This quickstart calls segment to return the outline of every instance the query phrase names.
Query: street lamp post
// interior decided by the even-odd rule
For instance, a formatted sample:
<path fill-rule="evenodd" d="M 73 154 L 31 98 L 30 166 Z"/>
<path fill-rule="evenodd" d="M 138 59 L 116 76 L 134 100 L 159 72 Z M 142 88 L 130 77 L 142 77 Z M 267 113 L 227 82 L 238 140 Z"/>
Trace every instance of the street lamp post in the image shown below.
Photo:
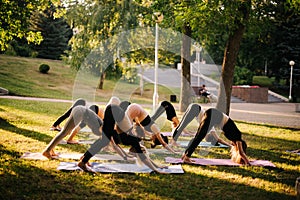
<path fill-rule="evenodd" d="M 154 75 L 154 85 L 153 102 L 153 110 L 155 110 L 157 105 L 158 105 L 158 98 L 159 98 L 157 86 L 158 80 L 158 32 L 159 28 L 158 25 L 163 19 L 163 14 L 159 12 L 155 12 L 152 17 L 155 21 L 156 22 L 155 27 L 155 58 Z"/>
<path fill-rule="evenodd" d="M 198 76 L 197 77 L 198 82 L 198 86 L 200 86 L 200 76 L 201 74 L 200 69 L 201 55 L 202 47 L 195 46 L 196 50 L 196 57 L 197 71 Z"/>
<path fill-rule="evenodd" d="M 293 67 L 295 63 L 292 59 L 289 63 L 290 67 L 291 67 L 290 76 L 290 84 L 289 97 L 290 102 L 292 99 L 292 83 L 293 71 Z"/>

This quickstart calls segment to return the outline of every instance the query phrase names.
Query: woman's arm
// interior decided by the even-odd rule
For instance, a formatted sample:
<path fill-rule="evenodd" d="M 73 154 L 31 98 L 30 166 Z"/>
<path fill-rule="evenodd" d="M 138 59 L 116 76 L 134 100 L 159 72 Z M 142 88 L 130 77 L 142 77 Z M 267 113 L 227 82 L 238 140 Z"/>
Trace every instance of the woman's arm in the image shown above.
<path fill-rule="evenodd" d="M 159 132 L 155 134 L 155 138 L 156 136 L 157 138 L 164 148 L 165 148 L 169 151 L 175 154 L 177 153 L 165 142 L 161 136 L 161 135 Z"/>
<path fill-rule="evenodd" d="M 250 162 L 245 153 L 243 150 L 242 146 L 242 142 L 241 141 L 237 141 L 236 144 L 238 148 L 239 153 L 241 157 L 246 165 L 250 165 Z"/>
<path fill-rule="evenodd" d="M 118 145 L 116 144 L 113 138 L 111 138 L 111 141 L 110 141 L 115 151 L 125 160 L 127 160 L 127 156 L 128 157 L 124 150 Z"/>

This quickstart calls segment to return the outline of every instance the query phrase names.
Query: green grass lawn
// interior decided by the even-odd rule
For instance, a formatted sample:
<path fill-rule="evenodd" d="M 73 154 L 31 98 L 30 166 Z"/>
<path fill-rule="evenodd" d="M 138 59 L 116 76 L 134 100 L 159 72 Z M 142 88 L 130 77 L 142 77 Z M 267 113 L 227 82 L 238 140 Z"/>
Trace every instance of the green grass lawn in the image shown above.
<path fill-rule="evenodd" d="M 249 146 L 247 153 L 250 159 L 264 159 L 272 162 L 278 167 L 274 168 L 268 168 L 249 166 L 238 167 L 210 166 L 202 166 L 182 165 L 185 173 L 176 175 L 148 174 L 98 174 L 94 175 L 77 171 L 71 172 L 62 172 L 55 169 L 60 162 L 56 160 L 39 161 L 19 159 L 24 152 L 41 152 L 55 135 L 49 128 L 56 118 L 60 115 L 69 107 L 71 103 L 43 102 L 22 100 L 0 99 L 0 199 L 232 199 L 295 199 L 295 179 L 300 176 L 300 156 L 285 151 L 300 148 L 300 130 L 291 129 L 250 123 L 238 122 L 237 124 L 244 134 L 243 136 Z M 8 89 L 13 95 L 66 99 L 71 99 L 76 73 L 61 62 L 41 59 L 22 58 L 0 55 L 0 86 Z M 114 92 L 115 84 L 119 84 L 123 87 L 116 87 L 124 91 L 131 90 L 132 101 L 151 105 L 153 84 L 145 85 L 144 95 L 140 97 L 137 85 L 121 82 L 105 81 L 104 90 L 96 90 L 96 97 L 98 101 L 107 101 Z M 229 150 L 218 148 L 202 149 L 198 148 L 192 157 L 229 158 Z M 90 145 L 59 145 L 54 149 L 59 152 L 76 152 L 84 153 Z M 159 86 L 160 99 L 168 99 L 170 94 L 178 94 L 179 91 Z M 39 74 L 38 68 L 41 63 L 50 64 L 49 74 Z M 151 155 L 155 162 L 164 164 L 164 154 Z M 170 124 L 162 124 L 162 130 L 170 130 Z M 190 130 L 197 130 L 196 123 L 191 123 Z"/>
<path fill-rule="evenodd" d="M 300 136 L 300 130 L 286 129 L 254 124 L 237 123 L 239 128 L 244 131 L 244 136 L 249 146 L 247 153 L 251 159 L 264 159 L 272 161 L 277 167 L 273 169 L 253 166 L 233 167 L 197 166 L 183 165 L 184 174 L 174 175 L 148 174 L 99 174 L 93 175 L 81 172 L 63 172 L 56 170 L 59 160 L 38 161 L 19 159 L 24 152 L 41 152 L 56 133 L 49 131 L 49 125 L 71 104 L 65 103 L 58 103 L 0 99 L 0 172 L 1 176 L 0 183 L 0 199 L 132 199 L 243 199 L 295 199 L 295 179 L 300 176 L 300 156 L 285 151 L 299 148 Z M 223 158 L 230 158 L 228 149 L 211 149 L 200 149 L 192 156 L 201 158 L 200 152 L 208 151 L 208 154 L 201 157 Z M 85 152 L 89 145 L 57 145 L 56 152 Z M 151 155 L 157 163 L 164 163 L 164 154 Z M 169 123 L 163 128 L 168 131 Z M 189 127 L 195 130 L 197 127 Z"/>
<path fill-rule="evenodd" d="M 133 84 L 121 80 L 117 82 L 110 80 L 105 80 L 104 83 L 103 89 L 96 89 L 100 78 L 91 76 L 85 76 L 71 69 L 70 66 L 66 65 L 61 61 L 43 59 L 16 57 L 4 55 L 0 55 L 0 87 L 5 88 L 9 90 L 10 95 L 37 97 L 64 99 L 71 100 L 76 97 L 76 92 L 83 96 L 88 96 L 93 95 L 94 101 L 101 102 L 107 102 L 112 95 L 117 95 L 121 98 L 128 98 L 132 101 L 140 103 L 142 102 L 152 104 L 153 84 L 144 83 L 144 89 L 143 94 L 141 97 L 138 83 Z M 163 86 L 159 86 L 158 89 L 160 96 L 160 100 L 167 99 L 169 100 L 170 94 L 175 94 L 179 96 L 180 90 L 173 88 L 167 88 Z M 48 74 L 43 74 L 39 72 L 39 66 L 44 63 L 49 65 L 50 67 Z M 92 91 L 92 94 L 87 92 Z"/>

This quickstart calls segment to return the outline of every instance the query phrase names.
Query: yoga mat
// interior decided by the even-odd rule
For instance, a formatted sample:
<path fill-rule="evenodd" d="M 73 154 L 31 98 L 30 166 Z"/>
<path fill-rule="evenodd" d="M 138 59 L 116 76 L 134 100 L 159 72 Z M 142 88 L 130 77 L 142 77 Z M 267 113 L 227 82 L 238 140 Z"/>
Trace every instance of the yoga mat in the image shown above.
<path fill-rule="evenodd" d="M 136 164 L 122 164 L 112 163 L 114 164 L 106 163 L 98 163 L 92 162 L 91 165 L 91 170 L 92 168 L 95 172 L 106 173 L 151 173 L 152 171 L 151 169 L 146 166 L 140 166 Z M 59 167 L 58 165 L 57 170 L 66 171 L 82 170 L 78 167 L 76 162 L 60 162 Z M 181 165 L 171 165 L 173 166 L 168 166 L 168 168 L 162 170 L 166 173 L 179 174 L 185 173 L 184 172 L 182 168 Z"/>
<path fill-rule="evenodd" d="M 198 146 L 203 147 L 207 147 L 222 148 L 227 148 L 228 146 L 223 144 L 213 145 L 209 142 L 202 141 Z M 189 143 L 189 141 L 177 141 L 178 144 L 182 147 L 187 147 Z"/>
<path fill-rule="evenodd" d="M 95 141 L 96 140 L 78 140 L 78 144 L 93 144 Z M 67 141 L 63 140 L 61 140 L 59 144 L 67 144 Z M 74 145 L 76 145 L 75 143 Z"/>
<path fill-rule="evenodd" d="M 300 155 L 300 151 L 298 150 L 288 150 L 285 152 L 293 153 L 299 155 Z"/>
<path fill-rule="evenodd" d="M 215 159 L 197 158 L 191 158 L 196 162 L 191 164 L 199 165 L 203 165 L 226 166 L 242 166 L 242 164 L 239 164 L 234 162 L 229 159 Z M 253 160 L 255 161 L 250 161 L 251 165 L 255 166 L 272 167 L 276 167 L 272 162 L 265 160 Z M 178 164 L 182 164 L 183 162 L 181 158 L 166 157 L 165 160 L 167 163 Z"/>
<path fill-rule="evenodd" d="M 91 132 L 92 134 L 92 130 L 87 126 L 86 126 L 79 131 L 81 132 Z"/>
<path fill-rule="evenodd" d="M 121 156 L 117 155 L 105 154 L 97 154 L 90 159 L 92 160 L 104 160 L 108 161 L 113 160 L 124 160 Z M 49 160 L 39 152 L 26 152 L 20 157 L 23 159 L 40 160 Z M 70 159 L 79 160 L 83 153 L 58 153 L 58 155 L 59 155 L 57 159 Z"/>
<path fill-rule="evenodd" d="M 172 132 L 161 132 L 162 135 L 172 137 L 173 136 Z M 186 137 L 192 137 L 193 135 L 185 133 L 181 133 L 180 137 L 181 136 Z"/>

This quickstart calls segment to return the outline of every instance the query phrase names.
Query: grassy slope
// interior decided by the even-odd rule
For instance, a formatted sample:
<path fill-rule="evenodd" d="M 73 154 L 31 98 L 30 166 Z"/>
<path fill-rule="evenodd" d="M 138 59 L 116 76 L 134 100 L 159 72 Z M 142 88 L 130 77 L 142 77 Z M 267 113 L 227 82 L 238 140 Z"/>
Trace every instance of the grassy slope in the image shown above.
<path fill-rule="evenodd" d="M 115 81 L 105 80 L 103 90 L 95 89 L 98 83 L 98 79 L 94 77 L 85 77 L 74 71 L 68 66 L 59 61 L 18 57 L 4 55 L 0 55 L 0 86 L 9 90 L 10 94 L 14 95 L 64 99 L 70 99 L 78 97 L 74 94 L 73 90 L 79 90 L 77 85 L 74 83 L 86 84 L 89 90 L 93 89 L 95 101 L 102 101 L 107 102 L 112 95 L 120 96 L 125 98 L 129 98 L 133 101 L 138 102 L 152 103 L 153 84 L 145 84 L 142 98 L 139 94 L 139 86 L 136 84 L 132 84 L 120 81 L 116 83 Z M 179 90 L 169 91 L 171 89 L 159 86 L 160 99 L 169 99 L 169 95 L 174 93 L 179 94 Z M 50 66 L 49 74 L 41 74 L 38 70 L 39 66 L 44 63 Z M 84 91 L 79 91 L 82 96 L 86 95 Z"/>
<path fill-rule="evenodd" d="M 257 167 L 215 167 L 182 165 L 186 173 L 182 175 L 136 174 L 102 174 L 94 175 L 78 172 L 61 172 L 56 170 L 58 160 L 42 161 L 23 160 L 18 158 L 26 151 L 39 152 L 43 150 L 47 144 L 56 133 L 48 131 L 50 124 L 71 104 L 65 103 L 56 103 L 0 99 L 0 199 L 104 199 L 118 199 L 122 198 L 133 199 L 259 199 L 295 199 L 295 179 L 300 176 L 300 156 L 284 152 L 287 150 L 299 148 L 300 138 L 300 131 L 254 124 L 238 123 L 238 127 L 245 133 L 245 138 L 249 143 L 248 153 L 251 159 L 264 159 L 272 161 L 278 168 L 272 169 Z M 56 79 L 49 79 L 47 84 L 37 78 L 47 76 L 38 74 L 37 70 L 40 63 L 45 63 L 45 60 L 8 57 L 0 55 L 0 87 L 3 83 L 9 89 L 20 95 L 26 95 L 61 98 L 70 98 L 72 94 L 68 89 L 60 89 L 65 87 L 72 88 L 65 84 L 58 89 L 54 87 L 48 87 L 49 84 L 54 85 L 60 84 Z M 228 149 L 201 149 L 192 156 L 200 157 L 229 158 Z M 61 67 L 62 63 L 49 61 L 51 68 L 55 62 L 59 68 L 50 72 L 49 76 L 66 76 L 71 79 L 65 81 L 72 85 L 74 76 L 69 74 L 69 70 L 64 70 L 67 66 Z M 84 152 L 90 145 L 57 145 L 56 150 L 60 152 Z M 24 69 L 11 73 L 10 65 L 3 67 L 5 63 L 23 63 Z M 159 154 L 151 156 L 157 163 L 163 163 L 164 155 Z M 24 86 L 18 82 L 30 83 L 31 93 L 25 89 L 17 89 Z M 169 123 L 162 128 L 169 131 Z M 107 90 L 103 96 L 114 93 Z M 27 75 L 21 75 L 19 71 L 26 71 Z M 31 90 L 38 85 L 43 86 L 39 89 Z M 146 102 L 141 97 L 140 102 Z M 10 83 L 10 79 L 16 80 Z M 196 130 L 195 125 L 191 129 Z M 35 67 L 33 63 L 37 63 Z"/>

